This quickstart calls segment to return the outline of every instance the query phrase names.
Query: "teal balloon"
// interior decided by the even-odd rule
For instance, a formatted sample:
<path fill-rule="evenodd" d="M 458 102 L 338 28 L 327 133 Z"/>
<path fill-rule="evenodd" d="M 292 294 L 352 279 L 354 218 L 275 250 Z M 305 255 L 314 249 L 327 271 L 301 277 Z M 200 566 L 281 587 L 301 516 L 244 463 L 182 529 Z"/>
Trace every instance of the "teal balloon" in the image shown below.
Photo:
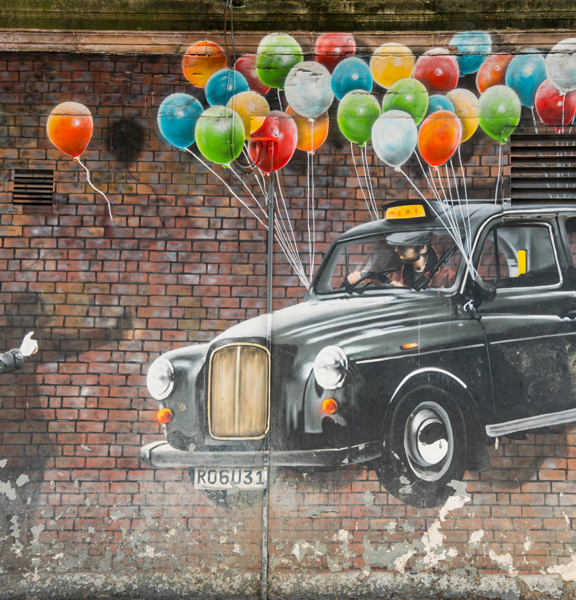
<path fill-rule="evenodd" d="M 480 126 L 485 133 L 502 144 L 505 144 L 509 137 L 517 126 L 520 120 L 521 114 L 521 104 L 518 96 L 509 86 L 497 85 L 489 88 L 481 95 L 478 105 L 479 122 Z"/>
<path fill-rule="evenodd" d="M 219 164 L 227 164 L 239 156 L 243 148 L 245 137 L 244 125 L 240 116 L 230 108 L 222 106 L 215 106 L 207 109 L 198 119 L 195 132 L 196 138 L 196 144 L 202 155 L 210 161 Z"/>
<path fill-rule="evenodd" d="M 476 72 L 490 53 L 492 48 L 492 42 L 489 34 L 481 31 L 471 31 L 469 32 L 463 32 L 455 34 L 450 41 L 450 45 L 456 47 L 457 55 L 457 59 L 459 66 L 460 74 L 463 75 Z"/>
<path fill-rule="evenodd" d="M 220 105 L 224 106 L 233 95 L 249 90 L 249 86 L 245 77 L 238 71 L 231 69 L 222 69 L 212 74 L 207 81 L 205 87 L 205 94 L 207 102 L 212 106 Z"/>
<path fill-rule="evenodd" d="M 428 92 L 426 88 L 420 81 L 410 78 L 407 78 L 396 81 L 387 91 L 382 102 L 382 111 L 386 112 L 390 110 L 399 110 L 407 112 L 414 118 L 416 124 L 419 124 L 425 117 L 427 113 L 429 98 Z"/>
<path fill-rule="evenodd" d="M 379 104 L 376 98 L 366 91 L 352 91 L 344 96 L 338 107 L 337 116 L 337 120 L 340 130 L 347 139 L 355 143 L 362 145 L 366 143 L 371 138 L 372 126 L 381 113 Z"/>
<path fill-rule="evenodd" d="M 417 127 L 412 116 L 404 111 L 392 110 L 380 115 L 374 123 L 372 130 L 372 145 L 377 156 L 386 164 L 395 168 L 402 166 L 411 156 L 416 148 L 418 137 Z"/>
<path fill-rule="evenodd" d="M 427 111 L 426 116 L 427 116 L 434 112 L 441 110 L 447 110 L 455 113 L 454 105 L 447 97 L 440 94 L 434 94 L 429 97 L 429 102 Z"/>
<path fill-rule="evenodd" d="M 300 44 L 291 36 L 284 33 L 273 33 L 267 35 L 261 40 L 257 49 L 255 65 L 257 76 L 264 85 L 274 88 L 282 89 L 286 78 L 292 67 L 303 60 L 303 54 Z"/>
<path fill-rule="evenodd" d="M 356 90 L 362 90 L 370 92 L 373 86 L 373 78 L 368 64 L 358 57 L 350 57 L 343 60 L 337 65 L 332 73 L 331 84 L 334 94 L 339 101 L 349 92 Z"/>
<path fill-rule="evenodd" d="M 203 108 L 200 102 L 193 96 L 183 93 L 174 93 L 163 100 L 159 107 L 157 115 L 157 124 L 162 135 L 169 143 L 178 148 L 185 148 L 191 146 L 195 140 L 195 129 L 198 119 L 203 112 Z"/>
<path fill-rule="evenodd" d="M 540 85 L 546 78 L 546 68 L 545 59 L 541 51 L 533 48 L 523 50 L 518 54 L 512 58 L 506 70 L 505 83 L 517 93 L 522 105 L 531 108 L 534 106 L 535 102 L 536 93 Z"/>

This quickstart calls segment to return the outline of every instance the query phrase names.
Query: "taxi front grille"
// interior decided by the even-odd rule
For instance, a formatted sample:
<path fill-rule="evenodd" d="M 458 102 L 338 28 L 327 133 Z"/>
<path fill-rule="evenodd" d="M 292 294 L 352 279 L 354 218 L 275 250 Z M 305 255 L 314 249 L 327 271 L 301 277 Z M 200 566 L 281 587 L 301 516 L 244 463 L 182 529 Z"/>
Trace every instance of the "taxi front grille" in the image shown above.
<path fill-rule="evenodd" d="M 264 437 L 268 431 L 269 423 L 270 355 L 265 347 L 255 344 L 238 343 L 227 345 L 216 350 L 211 356 L 209 374 L 208 409 L 209 433 L 214 439 L 258 439 Z"/>

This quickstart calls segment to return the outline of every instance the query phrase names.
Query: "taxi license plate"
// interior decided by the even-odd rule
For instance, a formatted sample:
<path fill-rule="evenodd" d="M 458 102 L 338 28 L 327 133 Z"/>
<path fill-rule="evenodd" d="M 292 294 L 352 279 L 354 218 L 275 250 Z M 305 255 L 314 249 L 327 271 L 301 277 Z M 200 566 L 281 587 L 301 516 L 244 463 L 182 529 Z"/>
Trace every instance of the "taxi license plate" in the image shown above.
<path fill-rule="evenodd" d="M 194 467 L 194 487 L 197 489 L 216 489 L 220 490 L 235 489 L 245 490 L 250 489 L 264 489 L 267 479 L 267 471 L 263 468 L 210 468 Z"/>

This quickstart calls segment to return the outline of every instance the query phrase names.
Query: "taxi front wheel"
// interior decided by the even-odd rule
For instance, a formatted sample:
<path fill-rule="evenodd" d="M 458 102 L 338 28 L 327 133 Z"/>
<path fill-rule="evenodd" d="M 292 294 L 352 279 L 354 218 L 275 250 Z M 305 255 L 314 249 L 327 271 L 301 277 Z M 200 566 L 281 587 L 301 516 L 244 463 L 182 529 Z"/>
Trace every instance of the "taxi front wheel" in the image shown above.
<path fill-rule="evenodd" d="M 410 391 L 400 400 L 392 414 L 384 441 L 384 455 L 377 468 L 379 478 L 384 487 L 392 494 L 407 504 L 420 507 L 430 507 L 442 505 L 449 496 L 456 492 L 450 484 L 455 480 L 460 480 L 464 474 L 466 463 L 466 430 L 464 420 L 458 407 L 450 395 L 438 389 L 425 387 Z"/>

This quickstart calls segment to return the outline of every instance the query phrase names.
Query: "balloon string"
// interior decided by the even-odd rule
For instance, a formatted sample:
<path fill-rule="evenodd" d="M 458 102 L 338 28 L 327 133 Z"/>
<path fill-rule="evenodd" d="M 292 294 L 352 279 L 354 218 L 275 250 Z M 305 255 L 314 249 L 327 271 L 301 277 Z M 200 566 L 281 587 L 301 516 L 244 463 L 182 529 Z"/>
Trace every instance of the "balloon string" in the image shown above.
<path fill-rule="evenodd" d="M 531 112 L 534 126 L 535 132 L 537 134 L 538 134 L 538 130 L 537 121 L 535 113 L 535 109 L 533 105 L 531 108 Z"/>
<path fill-rule="evenodd" d="M 497 204 L 498 190 L 500 184 L 500 180 L 502 163 L 502 144 L 499 144 L 498 163 L 498 168 L 497 179 L 495 189 L 495 194 L 494 203 Z"/>
<path fill-rule="evenodd" d="M 310 283 L 312 282 L 315 265 L 316 241 L 316 226 L 315 203 L 315 193 L 314 170 L 314 155 L 313 151 L 310 155 L 311 169 L 311 200 L 312 222 L 312 239 L 311 241 L 312 253 L 309 279 Z"/>
<path fill-rule="evenodd" d="M 108 211 L 110 219 L 113 224 L 114 221 L 112 214 L 110 202 L 106 194 L 99 189 L 92 183 L 89 170 L 81 161 L 79 157 L 72 158 L 86 171 L 87 181 L 91 188 L 104 197 L 107 203 Z"/>
<path fill-rule="evenodd" d="M 351 156 L 352 156 L 355 173 L 359 186 L 361 192 L 365 203 L 371 218 L 371 219 L 376 220 L 375 216 L 372 211 L 372 209 L 367 199 L 358 170 L 357 165 L 356 158 L 354 152 L 353 144 L 354 143 L 350 142 Z"/>

